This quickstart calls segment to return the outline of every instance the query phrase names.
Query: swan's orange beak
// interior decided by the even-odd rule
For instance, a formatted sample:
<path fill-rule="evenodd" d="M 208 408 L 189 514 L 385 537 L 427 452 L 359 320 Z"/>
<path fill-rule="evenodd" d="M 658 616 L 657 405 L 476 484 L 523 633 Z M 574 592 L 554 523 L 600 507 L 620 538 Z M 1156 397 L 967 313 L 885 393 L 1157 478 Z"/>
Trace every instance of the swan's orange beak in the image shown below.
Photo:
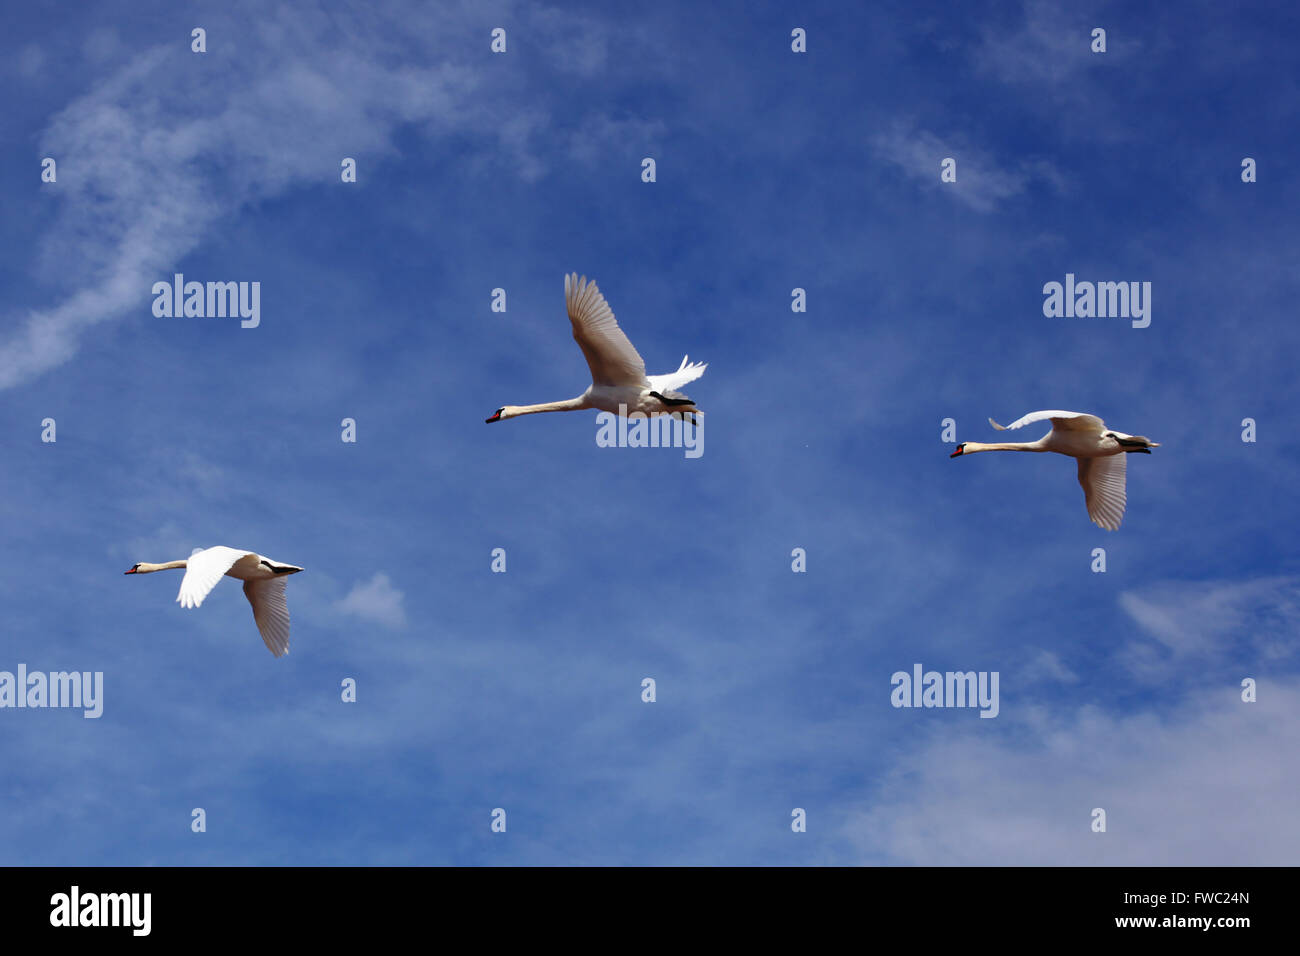
<path fill-rule="evenodd" d="M 136 569 L 133 567 L 133 568 L 128 570 L 123 573 L 125 574 L 131 574 L 138 573 Z"/>
<path fill-rule="evenodd" d="M 492 416 L 486 419 L 485 418 L 485 423 L 491 423 L 499 420 L 502 410 L 497 410 L 499 411 L 494 412 Z"/>
<path fill-rule="evenodd" d="M 954 452 L 949 455 L 950 459 L 963 455 L 963 450 L 961 446 L 959 446 Z"/>

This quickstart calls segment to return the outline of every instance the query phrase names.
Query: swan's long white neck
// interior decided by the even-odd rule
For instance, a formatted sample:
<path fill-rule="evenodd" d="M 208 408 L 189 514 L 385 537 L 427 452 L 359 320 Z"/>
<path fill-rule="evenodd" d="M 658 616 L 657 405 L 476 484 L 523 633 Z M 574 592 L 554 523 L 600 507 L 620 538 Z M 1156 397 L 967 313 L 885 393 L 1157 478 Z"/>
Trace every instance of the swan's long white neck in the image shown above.
<path fill-rule="evenodd" d="M 963 455 L 977 452 L 992 451 L 1010 451 L 1043 452 L 1048 451 L 1045 438 L 1032 442 L 987 443 L 971 442 L 964 442 Z"/>
<path fill-rule="evenodd" d="M 148 573 L 170 569 L 187 568 L 187 560 L 178 560 L 160 564 L 140 563 L 136 569 L 136 573 Z"/>
<path fill-rule="evenodd" d="M 585 395 L 576 398 L 541 404 L 522 406 L 506 406 L 501 415 L 501 419 L 516 417 L 521 415 L 548 412 L 575 410 L 591 407 Z"/>

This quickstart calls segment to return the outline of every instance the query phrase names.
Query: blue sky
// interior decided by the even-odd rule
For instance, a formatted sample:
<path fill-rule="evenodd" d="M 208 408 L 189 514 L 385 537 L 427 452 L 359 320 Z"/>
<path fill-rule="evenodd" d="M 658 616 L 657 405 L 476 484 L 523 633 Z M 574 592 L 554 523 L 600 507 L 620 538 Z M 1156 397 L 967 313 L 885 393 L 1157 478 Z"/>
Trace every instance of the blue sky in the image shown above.
<path fill-rule="evenodd" d="M 1296 13 L 1277 7 L 1052 3 L 951 5 L 380 3 L 373 9 L 236 3 L 16 11 L 0 44 L 7 97 L 0 164 L 0 389 L 3 669 L 104 671 L 104 712 L 0 709 L 0 861 L 9 864 L 1282 864 L 1300 859 L 1297 478 L 1293 407 L 1297 350 Z M 595 412 L 548 415 L 484 426 L 496 407 L 575 397 L 590 380 L 563 313 L 563 274 L 594 276 L 652 373 L 674 370 L 686 352 L 710 367 L 688 390 L 707 415 L 705 450 L 598 448 Z M 1089 524 L 1072 463 L 1053 456 L 990 455 L 950 462 L 940 422 L 955 418 L 959 440 L 994 440 L 989 425 L 1041 408 L 1080 409 L 1162 446 L 1129 462 L 1128 512 L 1117 534 Z M 180 572 L 125 579 L 121 571 L 221 543 L 306 567 L 288 583 L 293 653 L 272 659 L 233 580 L 220 583 L 199 611 L 175 605 Z M 261 323 L 154 317 L 150 287 L 178 271 L 196 280 L 261 282 Z M 1152 282 L 1152 323 L 1044 317 L 1042 286 L 1065 277 Z M 890 675 L 913 667 L 1000 673 L 1000 712 L 892 708 Z M 358 183 L 340 183 L 342 157 L 358 160 Z M 1093 27 L 1107 29 L 1107 53 L 1088 51 Z M 492 28 L 507 29 L 507 53 L 489 52 Z M 44 156 L 57 159 L 58 183 L 39 181 Z M 1241 183 L 1242 157 L 1258 161 L 1258 183 Z M 808 53 L 790 52 L 792 28 L 807 29 Z M 208 53 L 189 51 L 193 27 L 206 29 Z M 939 183 L 940 160 L 952 156 L 958 182 Z M 1258 680 L 1258 702 L 1240 701 L 1242 678 Z M 792 288 L 807 289 L 807 313 L 790 311 Z M 1090 831 L 1092 808 L 1107 809 L 1107 833 Z M 791 549 L 807 549 L 807 573 L 791 572 Z M 640 182 L 645 156 L 657 159 L 657 183 Z M 1107 549 L 1107 573 L 1090 571 L 1093 548 Z M 490 572 L 492 549 L 506 549 L 507 573 Z M 794 807 L 807 810 L 807 833 L 790 832 Z M 640 701 L 642 678 L 657 680 L 657 702 Z M 190 832 L 192 808 L 207 811 L 207 832 Z M 489 831 L 495 807 L 507 810 L 507 833 Z M 357 443 L 339 440 L 344 417 L 357 421 Z M 42 419 L 56 419 L 57 443 L 40 441 Z"/>

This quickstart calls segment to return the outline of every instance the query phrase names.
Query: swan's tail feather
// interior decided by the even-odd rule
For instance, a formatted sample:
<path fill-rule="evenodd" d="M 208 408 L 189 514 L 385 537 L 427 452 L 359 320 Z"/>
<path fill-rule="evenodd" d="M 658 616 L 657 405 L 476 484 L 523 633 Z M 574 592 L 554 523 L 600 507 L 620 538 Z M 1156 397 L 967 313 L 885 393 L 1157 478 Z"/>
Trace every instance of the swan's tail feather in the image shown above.
<path fill-rule="evenodd" d="M 1153 447 L 1159 447 L 1161 443 L 1153 442 L 1143 436 L 1128 436 L 1121 438 L 1116 436 L 1116 441 L 1123 447 L 1125 451 L 1141 451 L 1149 453 L 1149 449 Z"/>
<path fill-rule="evenodd" d="M 648 394 L 658 399 L 664 404 L 670 406 L 694 405 L 693 400 L 681 392 L 675 391 L 659 392 L 661 391 L 652 391 Z"/>

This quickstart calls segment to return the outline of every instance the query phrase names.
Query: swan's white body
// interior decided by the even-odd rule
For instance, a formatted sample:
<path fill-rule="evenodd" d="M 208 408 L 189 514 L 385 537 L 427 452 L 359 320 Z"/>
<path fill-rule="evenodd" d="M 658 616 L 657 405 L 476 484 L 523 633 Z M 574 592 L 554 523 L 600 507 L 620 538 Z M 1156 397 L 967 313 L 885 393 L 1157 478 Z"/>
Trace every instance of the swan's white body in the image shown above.
<path fill-rule="evenodd" d="M 1003 450 L 1037 452 L 1054 452 L 1076 458 L 1078 462 L 1078 480 L 1084 490 L 1087 509 L 1092 522 L 1107 530 L 1118 530 L 1126 508 L 1126 453 L 1150 453 L 1149 449 L 1160 445 L 1142 436 L 1133 436 L 1107 428 L 1101 419 L 1090 414 L 1056 410 L 1046 410 L 1028 414 L 1008 426 L 1002 426 L 990 418 L 989 423 L 997 430 L 1009 430 L 1049 419 L 1053 426 L 1050 432 L 1035 442 L 990 444 L 964 441 L 950 457 L 978 452 Z"/>
<path fill-rule="evenodd" d="M 583 352 L 592 374 L 592 385 L 578 398 L 530 406 L 503 406 L 485 421 L 490 423 L 527 414 L 595 408 L 617 414 L 641 412 L 647 415 L 668 414 L 683 417 L 699 412 L 692 401 L 677 390 L 702 376 L 707 364 L 690 362 L 687 355 L 676 371 L 660 375 L 647 375 L 644 361 L 619 326 L 612 311 L 594 281 L 590 282 L 574 273 L 565 276 L 566 304 L 575 340 Z"/>
<path fill-rule="evenodd" d="M 138 563 L 125 573 L 146 573 L 175 568 L 186 568 L 176 601 L 186 608 L 198 608 L 223 575 L 244 580 L 243 590 L 251 605 L 258 628 L 264 642 L 274 656 L 281 657 L 288 653 L 290 620 L 285 594 L 286 577 L 303 569 L 266 558 L 260 554 L 219 546 L 195 552 L 189 559 L 159 564 Z"/>

